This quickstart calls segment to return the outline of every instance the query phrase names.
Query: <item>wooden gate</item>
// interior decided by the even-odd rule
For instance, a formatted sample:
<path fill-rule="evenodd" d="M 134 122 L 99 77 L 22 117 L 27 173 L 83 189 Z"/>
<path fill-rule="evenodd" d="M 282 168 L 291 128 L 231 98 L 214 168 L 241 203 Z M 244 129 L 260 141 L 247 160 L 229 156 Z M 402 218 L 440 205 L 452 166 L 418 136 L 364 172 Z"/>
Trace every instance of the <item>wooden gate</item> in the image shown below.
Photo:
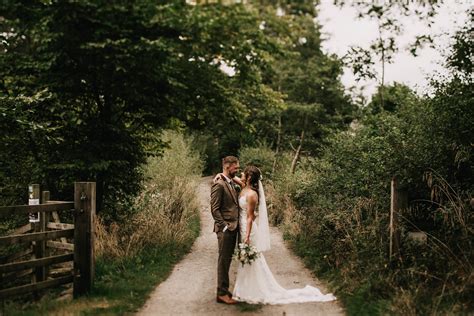
<path fill-rule="evenodd" d="M 25 214 L 25 219 L 30 214 L 39 214 L 34 221 L 17 229 L 10 235 L 0 237 L 0 247 L 10 247 L 15 248 L 15 252 L 7 256 L 0 258 L 0 299 L 55 287 L 59 285 L 73 282 L 73 296 L 77 297 L 90 291 L 94 276 L 94 227 L 96 207 L 96 186 L 94 182 L 75 182 L 74 202 L 58 201 L 49 201 L 49 192 L 43 191 L 41 204 L 0 207 L 0 219 L 4 218 L 13 214 Z M 73 212 L 68 217 L 73 219 L 73 223 L 61 223 L 58 212 Z M 32 276 L 28 284 L 18 284 L 19 279 L 28 275 Z M 33 197 L 39 199 L 39 185 L 34 185 Z M 58 264 L 63 266 L 58 268 Z"/>

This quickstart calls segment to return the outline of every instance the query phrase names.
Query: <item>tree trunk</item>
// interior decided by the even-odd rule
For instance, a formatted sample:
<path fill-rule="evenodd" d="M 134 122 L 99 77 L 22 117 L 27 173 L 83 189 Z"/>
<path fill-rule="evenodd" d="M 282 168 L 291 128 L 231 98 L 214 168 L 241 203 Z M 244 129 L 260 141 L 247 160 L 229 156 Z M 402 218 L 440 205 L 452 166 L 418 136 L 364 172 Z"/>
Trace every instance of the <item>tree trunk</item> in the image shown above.
<path fill-rule="evenodd" d="M 380 88 L 380 96 L 381 108 L 382 112 L 385 109 L 384 104 L 384 87 L 385 67 L 385 50 L 384 41 L 382 35 L 382 30 L 380 24 L 379 25 L 379 39 L 381 47 L 381 61 L 382 65 Z"/>
<path fill-rule="evenodd" d="M 304 141 L 305 129 L 303 129 L 300 138 L 300 142 L 298 147 L 295 152 L 295 155 L 292 162 L 290 171 L 293 175 L 295 173 L 296 165 L 299 159 L 302 147 L 303 141 Z"/>
<path fill-rule="evenodd" d="M 272 175 L 275 173 L 276 165 L 278 157 L 281 140 L 281 130 L 282 128 L 281 115 L 279 115 L 278 120 L 278 131 L 276 145 L 275 156 L 272 168 Z"/>

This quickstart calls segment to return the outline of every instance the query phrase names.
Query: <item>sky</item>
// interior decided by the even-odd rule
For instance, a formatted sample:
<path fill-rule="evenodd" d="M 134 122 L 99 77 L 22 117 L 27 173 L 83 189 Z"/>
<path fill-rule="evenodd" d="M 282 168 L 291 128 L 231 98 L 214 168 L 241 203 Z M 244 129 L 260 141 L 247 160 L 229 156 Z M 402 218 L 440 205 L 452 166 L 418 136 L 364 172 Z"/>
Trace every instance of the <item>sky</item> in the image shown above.
<path fill-rule="evenodd" d="M 393 64 L 387 65 L 385 73 L 386 83 L 395 81 L 405 83 L 419 93 L 429 92 L 428 78 L 445 71 L 442 65 L 443 57 L 443 51 L 446 51 L 450 41 L 448 34 L 452 34 L 468 20 L 467 12 L 469 8 L 474 6 L 474 0 L 450 0 L 443 3 L 431 29 L 419 22 L 416 17 L 402 17 L 404 31 L 398 38 L 400 47 L 404 47 L 415 38 L 415 35 L 424 32 L 439 36 L 435 42 L 438 46 L 437 50 L 428 47 L 421 50 L 418 57 L 411 56 L 409 52 L 402 49 L 395 56 Z M 341 57 L 345 54 L 351 45 L 359 45 L 366 48 L 378 35 L 376 22 L 368 19 L 361 20 L 356 18 L 356 11 L 352 6 L 339 7 L 334 5 L 332 0 L 320 0 L 318 21 L 322 26 L 323 37 L 327 39 L 323 43 L 323 50 L 329 53 L 334 53 Z M 362 81 L 357 83 L 350 69 L 345 69 L 342 78 L 342 82 L 347 88 L 355 86 L 362 90 L 366 97 L 371 96 L 375 90 L 376 82 L 372 81 Z M 385 0 L 376 0 L 380 2 Z"/>

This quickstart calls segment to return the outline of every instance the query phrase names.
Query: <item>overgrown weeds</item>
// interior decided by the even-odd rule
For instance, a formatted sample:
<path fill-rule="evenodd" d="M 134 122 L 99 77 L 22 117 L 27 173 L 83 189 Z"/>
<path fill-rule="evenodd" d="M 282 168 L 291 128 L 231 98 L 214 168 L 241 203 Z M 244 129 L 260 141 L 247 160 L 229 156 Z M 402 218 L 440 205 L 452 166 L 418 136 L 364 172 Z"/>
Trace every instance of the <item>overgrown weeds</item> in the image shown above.
<path fill-rule="evenodd" d="M 414 241 L 409 236 L 409 231 L 419 231 L 413 221 L 413 208 L 405 210 L 401 215 L 402 248 L 399 262 L 391 262 L 388 257 L 388 229 L 389 219 L 387 211 L 379 208 L 373 199 L 360 197 L 351 199 L 352 204 L 341 202 L 338 209 L 328 209 L 318 205 L 299 205 L 294 192 L 288 191 L 286 185 L 282 185 L 277 181 L 267 184 L 268 195 L 273 204 L 271 210 L 280 216 L 281 226 L 296 252 L 305 259 L 306 264 L 318 275 L 330 281 L 334 290 L 343 301 L 349 313 L 355 315 L 378 315 L 382 314 L 415 315 L 423 314 L 434 315 L 449 313 L 462 313 L 473 309 L 471 296 L 473 292 L 472 273 L 473 247 L 472 212 L 468 212 L 466 200 L 451 188 L 444 179 L 432 175 L 431 188 L 438 187 L 438 199 L 432 201 L 436 207 L 430 217 L 432 221 L 430 230 L 423 231 L 427 236 L 426 243 Z"/>

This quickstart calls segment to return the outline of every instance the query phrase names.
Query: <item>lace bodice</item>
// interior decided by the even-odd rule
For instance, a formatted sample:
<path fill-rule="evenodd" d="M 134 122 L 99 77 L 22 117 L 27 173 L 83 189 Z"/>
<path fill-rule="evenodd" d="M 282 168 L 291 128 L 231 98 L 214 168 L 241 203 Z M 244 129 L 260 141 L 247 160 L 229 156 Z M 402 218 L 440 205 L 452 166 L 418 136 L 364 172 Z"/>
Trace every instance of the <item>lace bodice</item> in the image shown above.
<path fill-rule="evenodd" d="M 239 217 L 239 222 L 240 232 L 242 239 L 245 238 L 247 229 L 247 217 L 248 205 L 246 197 L 247 199 L 247 194 L 243 193 L 239 198 L 239 204 L 240 208 Z M 251 242 L 252 245 L 253 243 L 254 245 L 256 236 L 258 219 L 258 214 L 257 210 L 254 210 L 255 215 L 256 217 L 254 221 L 253 222 L 252 228 L 250 236 Z"/>

